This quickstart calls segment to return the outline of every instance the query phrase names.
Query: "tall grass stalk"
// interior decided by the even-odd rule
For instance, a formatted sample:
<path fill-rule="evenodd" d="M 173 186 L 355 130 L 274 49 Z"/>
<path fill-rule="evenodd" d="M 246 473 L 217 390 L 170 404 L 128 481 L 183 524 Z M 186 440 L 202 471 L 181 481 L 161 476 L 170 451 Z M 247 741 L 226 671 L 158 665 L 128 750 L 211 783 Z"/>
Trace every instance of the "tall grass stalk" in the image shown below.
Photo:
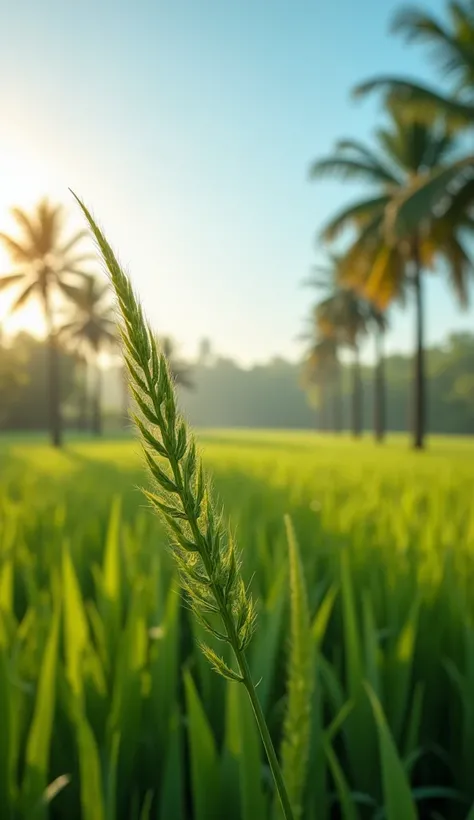
<path fill-rule="evenodd" d="M 209 481 L 205 476 L 196 445 L 187 425 L 177 410 L 175 392 L 166 357 L 159 349 L 128 278 L 121 268 L 110 246 L 85 205 L 76 197 L 93 233 L 117 298 L 125 358 L 130 377 L 130 388 L 139 411 L 134 417 L 140 436 L 146 461 L 155 485 L 155 492 L 143 491 L 167 527 L 173 552 L 187 600 L 197 619 L 216 637 L 232 648 L 237 668 L 231 667 L 207 645 L 201 644 L 202 650 L 216 671 L 226 678 L 244 685 L 250 699 L 281 803 L 285 820 L 293 820 L 293 812 L 273 744 L 251 675 L 245 652 L 254 633 L 256 617 L 253 601 L 246 588 L 240 570 L 240 560 L 230 532 L 224 524 L 222 511 L 216 507 Z"/>

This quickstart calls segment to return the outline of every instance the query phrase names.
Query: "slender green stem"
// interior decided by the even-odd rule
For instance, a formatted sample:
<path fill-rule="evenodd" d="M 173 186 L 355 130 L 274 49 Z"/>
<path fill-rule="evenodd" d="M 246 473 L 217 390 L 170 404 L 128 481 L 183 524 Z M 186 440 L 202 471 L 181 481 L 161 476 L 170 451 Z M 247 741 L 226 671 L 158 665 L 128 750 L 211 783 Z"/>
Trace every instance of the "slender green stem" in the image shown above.
<path fill-rule="evenodd" d="M 207 558 L 205 550 L 200 553 L 213 587 L 214 595 L 219 606 L 222 620 L 226 630 L 229 642 L 234 652 L 242 677 L 242 681 L 248 693 L 275 784 L 280 800 L 285 820 L 294 820 L 293 814 L 280 766 L 251 674 L 245 653 L 241 650 L 233 621 L 229 613 L 220 589 L 213 581 L 213 568 Z M 175 480 L 181 496 L 196 543 L 202 542 L 202 536 L 197 522 L 191 510 L 187 509 L 183 488 L 180 466 L 172 456 L 170 462 Z"/>
<path fill-rule="evenodd" d="M 293 820 L 293 814 L 285 784 L 272 740 L 267 725 L 266 721 L 251 675 L 247 660 L 244 653 L 238 653 L 237 658 L 244 682 L 246 688 L 251 702 L 255 717 L 269 762 L 271 770 L 281 803 L 285 820 Z"/>

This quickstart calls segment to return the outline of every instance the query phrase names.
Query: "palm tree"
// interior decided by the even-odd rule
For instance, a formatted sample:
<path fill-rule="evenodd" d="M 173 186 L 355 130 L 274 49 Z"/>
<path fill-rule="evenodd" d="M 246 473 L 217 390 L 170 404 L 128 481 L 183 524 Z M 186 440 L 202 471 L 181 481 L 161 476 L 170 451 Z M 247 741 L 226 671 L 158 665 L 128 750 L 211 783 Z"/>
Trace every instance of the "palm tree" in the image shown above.
<path fill-rule="evenodd" d="M 395 299 L 402 297 L 408 283 L 415 294 L 416 317 L 416 340 L 414 391 L 414 447 L 422 448 L 424 440 L 425 394 L 422 270 L 432 265 L 439 254 L 448 261 L 451 282 L 461 302 L 466 303 L 470 261 L 460 237 L 463 222 L 448 215 L 427 232 L 413 234 L 399 242 L 392 241 L 389 229 L 391 217 L 406 189 L 428 168 L 437 168 L 449 157 L 454 148 L 453 138 L 447 133 L 420 123 L 407 124 L 398 106 L 389 107 L 390 121 L 388 126 L 377 131 L 377 146 L 373 149 L 353 140 L 340 141 L 332 155 L 313 164 L 312 171 L 313 179 L 329 175 L 352 179 L 363 179 L 375 188 L 370 195 L 347 206 L 328 223 L 321 232 L 324 240 L 333 241 L 347 228 L 355 230 L 356 236 L 341 265 L 340 280 L 356 289 L 361 288 L 368 299 L 383 311 Z"/>
<path fill-rule="evenodd" d="M 395 15 L 392 26 L 394 32 L 403 34 L 408 42 L 419 42 L 428 44 L 443 77 L 452 81 L 452 93 L 446 93 L 409 79 L 392 76 L 376 77 L 359 85 L 354 92 L 356 96 L 363 96 L 375 90 L 383 90 L 388 101 L 402 107 L 405 118 L 432 124 L 442 117 L 450 129 L 461 130 L 474 127 L 474 2 L 468 1 L 448 3 L 448 18 L 446 23 L 430 13 L 414 7 L 405 7 Z M 430 223 L 451 209 L 461 213 L 474 204 L 474 153 L 471 148 L 465 156 L 456 159 L 446 168 L 437 169 L 432 166 L 408 189 L 392 215 L 392 229 L 398 238 L 403 238 L 419 228 L 420 224 Z"/>
<path fill-rule="evenodd" d="M 62 327 L 61 332 L 75 347 L 82 357 L 87 367 L 87 360 L 92 356 L 95 363 L 95 382 L 92 405 L 92 430 L 96 435 L 100 435 L 102 431 L 102 369 L 98 360 L 101 352 L 108 348 L 113 348 L 117 343 L 116 325 L 110 298 L 110 290 L 108 284 L 99 281 L 94 277 L 90 276 L 85 279 L 82 289 L 66 286 L 66 292 L 77 308 L 77 315 L 73 317 L 71 321 Z"/>
<path fill-rule="evenodd" d="M 53 308 L 53 299 L 57 290 L 64 292 L 69 276 L 83 276 L 82 263 L 89 259 L 89 255 L 77 253 L 76 247 L 87 234 L 83 230 L 68 238 L 64 238 L 64 215 L 61 206 L 51 204 L 45 199 L 40 202 L 31 216 L 19 208 L 13 208 L 12 214 L 23 234 L 18 239 L 0 232 L 0 239 L 6 248 L 17 268 L 12 274 L 0 277 L 0 290 L 15 286 L 21 286 L 20 292 L 12 306 L 11 311 L 17 311 L 32 297 L 40 298 L 45 319 L 49 352 L 49 389 L 51 438 L 54 446 L 60 446 L 62 434 L 57 336 L 54 325 Z"/>
<path fill-rule="evenodd" d="M 333 405 L 332 409 L 333 421 L 333 428 L 336 433 L 342 430 L 342 418 L 340 372 L 341 372 L 337 342 L 334 338 L 322 337 L 316 334 L 314 327 L 311 335 L 304 335 L 305 339 L 311 341 L 303 362 L 302 377 L 302 382 L 305 388 L 317 386 L 320 430 L 329 430 L 331 426 L 330 422 L 331 410 L 329 402 L 330 393 L 332 393 Z"/>
<path fill-rule="evenodd" d="M 342 259 L 332 254 L 329 267 L 316 268 L 317 273 L 323 274 L 323 279 L 316 278 L 309 282 L 318 288 L 324 288 L 326 292 L 325 298 L 317 304 L 314 311 L 315 325 L 320 335 L 324 338 L 333 339 L 341 346 L 347 346 L 353 351 L 353 366 L 352 417 L 354 436 L 359 436 L 362 429 L 362 387 L 360 373 L 359 345 L 361 336 L 366 332 L 367 314 L 366 302 L 351 288 L 340 284 L 339 270 Z"/>

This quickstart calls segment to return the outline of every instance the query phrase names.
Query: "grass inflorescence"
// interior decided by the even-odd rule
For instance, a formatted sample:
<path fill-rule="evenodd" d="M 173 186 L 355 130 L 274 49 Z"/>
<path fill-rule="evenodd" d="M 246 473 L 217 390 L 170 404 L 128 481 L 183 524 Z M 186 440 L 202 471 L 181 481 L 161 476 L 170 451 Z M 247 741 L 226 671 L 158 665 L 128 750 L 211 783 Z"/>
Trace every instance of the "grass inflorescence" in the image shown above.
<path fill-rule="evenodd" d="M 190 607 L 198 620 L 212 635 L 232 648 L 238 669 L 233 668 L 207 644 L 202 643 L 201 648 L 215 670 L 227 679 L 244 684 L 248 692 L 266 751 L 285 817 L 292 818 L 293 814 L 272 742 L 250 673 L 245 654 L 255 629 L 256 616 L 254 603 L 240 573 L 240 561 L 229 527 L 224 525 L 224 515 L 214 502 L 210 482 L 206 477 L 194 438 L 178 410 L 174 385 L 165 355 L 158 348 L 158 344 L 127 276 L 120 266 L 112 249 L 84 204 L 78 200 L 94 235 L 114 289 L 121 319 L 121 334 L 130 380 L 130 388 L 139 411 L 133 417 L 139 432 L 147 466 L 154 481 L 154 492 L 144 491 L 147 498 L 166 524 L 173 554 L 178 566 L 181 583 Z M 220 621 L 220 629 L 215 623 L 216 616 Z"/>

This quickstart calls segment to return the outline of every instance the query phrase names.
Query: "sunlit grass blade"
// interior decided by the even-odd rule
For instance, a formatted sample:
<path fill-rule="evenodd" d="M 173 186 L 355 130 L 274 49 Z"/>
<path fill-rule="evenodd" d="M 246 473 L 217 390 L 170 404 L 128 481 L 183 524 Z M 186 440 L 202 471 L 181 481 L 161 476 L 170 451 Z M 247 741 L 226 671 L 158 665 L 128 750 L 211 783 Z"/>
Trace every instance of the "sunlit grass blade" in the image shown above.
<path fill-rule="evenodd" d="M 64 544 L 62 566 L 64 634 L 64 650 L 66 661 L 66 675 L 73 691 L 76 696 L 82 697 L 83 685 L 83 675 L 82 664 L 89 637 L 89 632 L 87 619 L 83 604 L 81 592 L 74 567 L 71 558 L 68 546 Z"/>
<path fill-rule="evenodd" d="M 115 653 L 122 616 L 122 562 L 120 548 L 121 536 L 120 532 L 121 508 L 119 499 L 115 499 L 111 509 L 106 541 L 101 579 L 102 587 L 101 591 L 102 599 L 102 616 L 108 641 L 108 647 L 110 658 Z"/>
<path fill-rule="evenodd" d="M 104 800 L 103 782 L 100 757 L 95 738 L 86 717 L 82 712 L 81 704 L 77 701 L 75 709 L 76 732 L 80 772 L 80 787 L 81 815 L 84 820 L 107 820 L 105 811 Z"/>
<path fill-rule="evenodd" d="M 34 818 L 46 817 L 46 809 L 42 797 L 48 785 L 48 774 L 51 742 L 56 701 L 56 681 L 60 617 L 60 611 L 58 606 L 53 615 L 50 631 L 45 647 L 42 664 L 39 677 L 33 718 L 28 737 L 26 749 L 26 768 L 22 790 L 22 804 L 29 818 Z"/>
<path fill-rule="evenodd" d="M 287 679 L 288 694 L 284 724 L 281 754 L 283 774 L 296 820 L 302 815 L 310 741 L 311 713 L 311 703 L 313 687 L 313 653 L 311 629 L 307 600 L 307 594 L 299 547 L 290 517 L 286 515 L 285 522 L 288 542 L 290 601 L 290 642 Z"/>

